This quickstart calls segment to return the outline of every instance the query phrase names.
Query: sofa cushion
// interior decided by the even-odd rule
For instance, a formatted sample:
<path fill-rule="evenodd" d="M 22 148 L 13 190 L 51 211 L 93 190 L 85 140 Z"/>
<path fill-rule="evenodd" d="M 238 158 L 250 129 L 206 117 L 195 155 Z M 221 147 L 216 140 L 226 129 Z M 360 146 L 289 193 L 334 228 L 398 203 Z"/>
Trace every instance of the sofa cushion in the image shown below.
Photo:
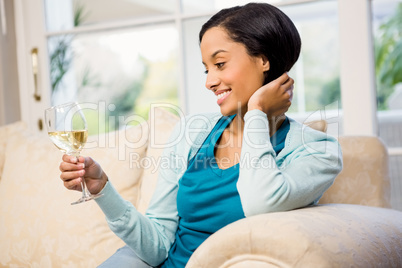
<path fill-rule="evenodd" d="M 104 261 L 120 247 L 125 244 L 109 230 L 103 214 L 94 201 L 72 206 L 70 203 L 78 199 L 82 193 L 65 189 L 60 178 L 59 164 L 61 160 L 62 153 L 56 149 L 47 136 L 33 135 L 27 131 L 22 133 L 16 133 L 7 140 L 5 161 L 3 175 L 0 185 L 0 266 L 15 267 L 94 267 Z M 131 158 L 132 154 L 143 156 L 146 152 L 146 143 L 143 138 L 148 136 L 148 127 L 138 126 L 126 130 L 90 138 L 87 144 L 90 149 L 85 149 L 81 155 L 89 155 L 99 162 L 116 188 L 124 198 L 136 205 L 138 198 L 140 179 L 143 169 Z"/>

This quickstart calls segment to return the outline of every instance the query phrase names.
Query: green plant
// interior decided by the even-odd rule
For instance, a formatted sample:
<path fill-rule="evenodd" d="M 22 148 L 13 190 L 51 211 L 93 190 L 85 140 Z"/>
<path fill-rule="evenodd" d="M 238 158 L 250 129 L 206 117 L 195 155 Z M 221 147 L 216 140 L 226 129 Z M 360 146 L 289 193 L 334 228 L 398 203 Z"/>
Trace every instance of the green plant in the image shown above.
<path fill-rule="evenodd" d="M 58 88 L 63 79 L 64 76 L 67 72 L 69 70 L 72 58 L 71 54 L 69 50 L 70 49 L 71 39 L 67 36 L 60 37 L 56 37 L 55 42 L 56 43 L 55 48 L 50 55 L 50 78 L 51 80 L 52 92 L 56 92 Z"/>
<path fill-rule="evenodd" d="M 378 108 L 381 110 L 387 109 L 387 100 L 392 93 L 396 84 L 402 82 L 402 3 L 399 4 L 394 14 L 381 24 L 375 36 L 375 51 L 376 69 L 377 91 Z"/>
<path fill-rule="evenodd" d="M 340 101 L 341 97 L 340 84 L 340 80 L 339 76 L 336 76 L 335 78 L 328 82 L 324 85 L 320 95 L 319 98 L 319 102 L 323 107 L 329 104 L 333 103 L 337 101 Z"/>
<path fill-rule="evenodd" d="M 70 35 L 61 36 L 53 38 L 55 44 L 55 48 L 50 54 L 50 77 L 51 81 L 52 91 L 53 92 L 57 91 L 65 75 L 68 71 L 72 62 L 73 54 L 71 50 L 71 43 L 74 36 Z M 74 9 L 74 27 L 81 25 L 85 18 L 87 14 L 84 10 L 84 6 L 78 5 Z"/>

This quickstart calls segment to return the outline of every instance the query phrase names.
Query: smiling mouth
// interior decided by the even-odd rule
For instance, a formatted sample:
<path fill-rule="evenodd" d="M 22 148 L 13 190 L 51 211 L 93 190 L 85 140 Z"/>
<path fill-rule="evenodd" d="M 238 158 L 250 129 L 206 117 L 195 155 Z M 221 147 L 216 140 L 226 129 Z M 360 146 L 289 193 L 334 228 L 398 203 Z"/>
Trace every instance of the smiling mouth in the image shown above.
<path fill-rule="evenodd" d="M 216 93 L 217 100 L 217 104 L 220 105 L 228 96 L 228 94 L 229 96 L 231 92 L 230 88 L 229 90 L 225 90 L 216 92 L 217 94 Z"/>
<path fill-rule="evenodd" d="M 219 100 L 223 98 L 232 91 L 230 90 L 226 90 L 228 91 L 225 91 L 216 95 L 217 96 L 217 100 Z"/>

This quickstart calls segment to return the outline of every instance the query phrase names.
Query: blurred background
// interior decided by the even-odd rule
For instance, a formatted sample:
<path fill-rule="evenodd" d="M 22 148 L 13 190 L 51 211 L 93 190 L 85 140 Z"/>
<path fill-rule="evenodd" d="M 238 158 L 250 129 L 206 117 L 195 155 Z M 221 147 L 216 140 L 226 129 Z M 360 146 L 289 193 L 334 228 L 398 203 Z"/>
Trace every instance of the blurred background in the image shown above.
<path fill-rule="evenodd" d="M 205 89 L 205 76 L 198 44 L 198 33 L 203 23 L 218 10 L 235 5 L 243 5 L 249 1 L 209 0 L 32 0 L 0 0 L 1 22 L 0 63 L 0 126 L 21 120 L 27 122 L 32 130 L 43 132 L 43 110 L 47 107 L 71 101 L 88 104 L 85 111 L 89 124 L 89 132 L 93 135 L 118 129 L 125 125 L 138 123 L 127 119 L 134 114 L 147 118 L 151 103 L 169 106 L 173 112 L 186 114 L 204 112 L 219 111 L 214 95 Z M 289 74 L 295 79 L 295 95 L 288 116 L 302 122 L 318 119 L 328 120 L 330 135 L 372 135 L 381 137 L 389 149 L 393 208 L 402 209 L 402 0 L 277 0 L 256 2 L 267 2 L 277 6 L 293 20 L 299 31 L 302 39 L 302 52 L 300 58 Z"/>

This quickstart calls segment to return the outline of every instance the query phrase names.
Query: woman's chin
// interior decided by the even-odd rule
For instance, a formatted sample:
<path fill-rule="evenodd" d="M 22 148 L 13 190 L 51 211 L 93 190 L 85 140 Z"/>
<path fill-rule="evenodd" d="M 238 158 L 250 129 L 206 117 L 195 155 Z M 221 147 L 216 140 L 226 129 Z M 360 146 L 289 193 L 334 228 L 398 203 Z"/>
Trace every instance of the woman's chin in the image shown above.
<path fill-rule="evenodd" d="M 237 114 L 243 114 L 246 110 L 247 112 L 247 107 L 228 107 L 228 105 L 221 105 L 220 107 L 220 111 L 223 116 L 229 116 Z"/>
<path fill-rule="evenodd" d="M 231 110 L 225 109 L 221 107 L 220 111 L 223 116 L 230 116 L 238 113 L 238 111 L 236 110 Z"/>

